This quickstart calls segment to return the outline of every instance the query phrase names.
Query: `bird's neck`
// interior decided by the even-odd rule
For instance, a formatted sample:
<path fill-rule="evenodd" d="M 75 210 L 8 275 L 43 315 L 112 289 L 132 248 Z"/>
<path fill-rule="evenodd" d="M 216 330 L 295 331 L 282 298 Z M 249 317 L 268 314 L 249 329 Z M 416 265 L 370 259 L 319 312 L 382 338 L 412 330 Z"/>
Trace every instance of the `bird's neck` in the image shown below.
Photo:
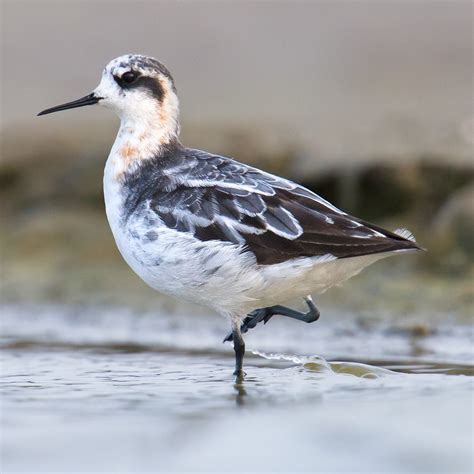
<path fill-rule="evenodd" d="M 129 172 L 134 170 L 147 160 L 165 155 L 172 149 L 181 146 L 178 139 L 179 133 L 179 112 L 177 98 L 175 103 L 169 100 L 155 107 L 151 107 L 147 110 L 141 110 L 132 114 L 121 116 L 121 124 L 113 147 L 110 155 L 116 178 L 120 180 Z"/>

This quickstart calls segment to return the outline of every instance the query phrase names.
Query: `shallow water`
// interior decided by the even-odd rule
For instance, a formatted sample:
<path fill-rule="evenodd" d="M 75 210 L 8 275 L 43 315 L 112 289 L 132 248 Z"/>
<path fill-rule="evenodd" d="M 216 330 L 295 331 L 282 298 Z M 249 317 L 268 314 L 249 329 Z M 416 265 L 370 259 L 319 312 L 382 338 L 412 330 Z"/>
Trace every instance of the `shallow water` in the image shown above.
<path fill-rule="evenodd" d="M 473 382 L 472 328 L 463 325 L 443 326 L 427 331 L 403 331 L 382 321 L 369 327 L 340 314 L 329 314 L 313 326 L 275 318 L 265 327 L 258 327 L 247 334 L 246 380 L 237 384 L 232 376 L 233 352 L 230 345 L 221 343 L 227 328 L 223 319 L 199 314 L 199 318 L 180 312 L 157 314 L 105 307 L 81 307 L 50 305 L 9 305 L 2 308 L 1 329 L 1 472 L 18 471 L 46 472 L 61 471 L 146 471 L 399 472 L 472 472 Z"/>

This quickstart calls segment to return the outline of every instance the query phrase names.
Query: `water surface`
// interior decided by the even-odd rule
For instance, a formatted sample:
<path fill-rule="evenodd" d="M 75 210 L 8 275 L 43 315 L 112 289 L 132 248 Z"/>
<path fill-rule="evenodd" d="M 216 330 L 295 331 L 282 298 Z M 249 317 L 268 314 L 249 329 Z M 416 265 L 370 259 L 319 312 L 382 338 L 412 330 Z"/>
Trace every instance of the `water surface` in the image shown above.
<path fill-rule="evenodd" d="M 97 306 L 85 307 L 57 305 L 4 305 L 1 322 L 1 448 L 2 472 L 19 471 L 42 472 L 146 471 L 285 472 L 470 472 L 472 468 L 472 330 L 468 325 L 439 326 L 429 331 L 402 331 L 382 321 L 369 327 L 342 315 L 332 314 L 312 326 L 275 318 L 265 327 L 258 327 L 247 335 L 246 380 L 236 384 L 232 376 L 233 352 L 230 345 L 220 343 L 227 329 L 225 322 L 213 316 L 170 313 L 156 314 L 140 311 Z"/>

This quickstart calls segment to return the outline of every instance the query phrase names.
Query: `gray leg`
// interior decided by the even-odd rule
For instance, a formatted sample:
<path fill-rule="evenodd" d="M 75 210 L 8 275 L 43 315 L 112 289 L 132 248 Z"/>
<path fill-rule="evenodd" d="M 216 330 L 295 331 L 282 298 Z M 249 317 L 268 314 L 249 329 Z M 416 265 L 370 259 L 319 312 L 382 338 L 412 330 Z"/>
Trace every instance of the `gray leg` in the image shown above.
<path fill-rule="evenodd" d="M 243 338 L 239 326 L 234 326 L 232 333 L 234 343 L 235 359 L 235 369 L 234 374 L 238 379 L 242 379 L 245 374 L 243 371 L 243 360 L 245 352 L 245 343 Z"/>
<path fill-rule="evenodd" d="M 305 297 L 305 301 L 308 305 L 309 311 L 305 313 L 280 305 L 257 309 L 250 313 L 244 320 L 240 329 L 241 333 L 245 333 L 250 329 L 255 327 L 259 323 L 263 321 L 265 325 L 274 315 L 279 315 L 289 317 L 304 322 L 309 323 L 317 321 L 320 317 L 320 313 L 310 296 Z M 223 342 L 232 341 L 233 339 L 233 332 L 230 332 L 226 337 Z"/>

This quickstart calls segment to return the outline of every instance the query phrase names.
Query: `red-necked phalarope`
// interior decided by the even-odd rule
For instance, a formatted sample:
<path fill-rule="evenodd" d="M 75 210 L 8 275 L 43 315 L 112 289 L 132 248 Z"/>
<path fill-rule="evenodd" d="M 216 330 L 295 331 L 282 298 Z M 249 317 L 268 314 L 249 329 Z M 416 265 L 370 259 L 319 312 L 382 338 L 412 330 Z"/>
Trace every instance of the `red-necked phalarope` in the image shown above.
<path fill-rule="evenodd" d="M 230 319 L 232 332 L 224 340 L 233 340 L 236 357 L 235 374 L 241 378 L 245 348 L 242 333 L 277 314 L 308 322 L 316 321 L 320 315 L 309 294 L 323 292 L 357 274 L 365 267 L 386 256 L 419 249 L 412 234 L 404 228 L 391 232 L 346 214 L 316 194 L 295 183 L 225 157 L 185 147 L 179 142 L 179 103 L 173 79 L 167 68 L 155 59 L 139 55 L 125 55 L 113 60 L 106 66 L 99 85 L 92 93 L 78 100 L 45 110 L 38 115 L 97 103 L 114 110 L 121 119 L 120 129 L 105 166 L 104 191 L 107 216 L 119 250 L 130 267 L 148 284 L 155 289 L 211 308 Z M 281 306 L 287 299 L 304 296 L 310 309 L 306 314 Z"/>

